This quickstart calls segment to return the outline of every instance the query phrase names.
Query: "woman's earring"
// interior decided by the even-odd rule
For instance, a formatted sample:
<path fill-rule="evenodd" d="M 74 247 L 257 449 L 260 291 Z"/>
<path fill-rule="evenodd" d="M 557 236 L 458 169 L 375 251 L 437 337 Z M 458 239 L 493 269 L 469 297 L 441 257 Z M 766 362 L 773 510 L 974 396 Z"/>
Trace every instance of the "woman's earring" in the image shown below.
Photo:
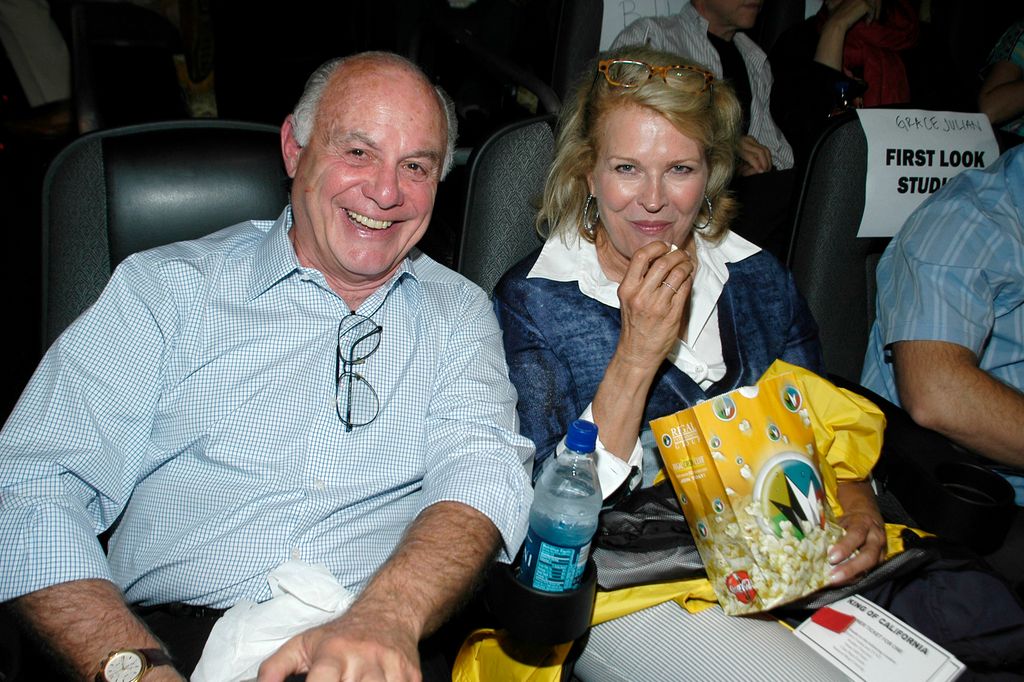
<path fill-rule="evenodd" d="M 584 206 L 581 222 L 582 230 L 589 239 L 593 240 L 596 235 L 596 228 L 599 218 L 599 210 L 596 205 L 595 196 L 589 193 Z M 594 205 L 593 219 L 588 217 L 592 202 Z"/>
<path fill-rule="evenodd" d="M 704 198 L 707 205 L 707 219 L 701 224 L 694 224 L 695 229 L 702 231 L 707 229 L 711 224 L 713 216 L 713 206 L 711 201 L 707 194 L 705 194 Z"/>

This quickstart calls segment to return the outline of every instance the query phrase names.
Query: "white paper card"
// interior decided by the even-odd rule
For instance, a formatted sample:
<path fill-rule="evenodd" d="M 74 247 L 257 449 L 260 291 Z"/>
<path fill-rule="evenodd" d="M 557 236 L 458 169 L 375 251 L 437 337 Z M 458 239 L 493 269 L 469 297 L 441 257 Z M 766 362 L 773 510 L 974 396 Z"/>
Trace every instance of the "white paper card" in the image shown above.
<path fill-rule="evenodd" d="M 989 121 L 985 114 L 898 109 L 858 109 L 858 113 L 867 141 L 867 165 L 864 212 L 857 237 L 890 237 L 896 234 L 912 211 L 950 178 L 967 168 L 984 168 L 998 158 L 1000 152 Z"/>
<path fill-rule="evenodd" d="M 688 0 L 605 0 L 600 41 L 599 46 L 602 51 L 609 49 L 617 35 L 627 26 L 639 18 L 647 17 L 666 16 L 678 13 Z"/>
<path fill-rule="evenodd" d="M 863 597 L 855 595 L 825 607 L 853 617 L 852 623 L 842 632 L 835 632 L 809 619 L 798 626 L 793 633 L 852 679 L 867 682 L 943 682 L 956 679 L 966 667 L 948 652 L 894 616 Z"/>

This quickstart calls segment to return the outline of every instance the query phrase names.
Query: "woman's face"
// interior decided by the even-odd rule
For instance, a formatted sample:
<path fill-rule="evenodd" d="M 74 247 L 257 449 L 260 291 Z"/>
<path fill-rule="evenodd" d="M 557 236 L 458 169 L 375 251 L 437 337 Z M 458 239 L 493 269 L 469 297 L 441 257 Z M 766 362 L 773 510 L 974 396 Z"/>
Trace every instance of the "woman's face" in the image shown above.
<path fill-rule="evenodd" d="M 702 147 L 694 140 L 681 133 L 665 118 L 652 110 L 635 106 L 621 106 L 607 113 L 598 126 L 598 145 L 595 166 L 587 178 L 590 191 L 595 197 L 608 241 L 615 253 L 606 254 L 627 262 L 638 249 L 655 240 L 671 243 L 683 249 L 689 237 L 698 212 L 703 204 L 708 168 Z"/>

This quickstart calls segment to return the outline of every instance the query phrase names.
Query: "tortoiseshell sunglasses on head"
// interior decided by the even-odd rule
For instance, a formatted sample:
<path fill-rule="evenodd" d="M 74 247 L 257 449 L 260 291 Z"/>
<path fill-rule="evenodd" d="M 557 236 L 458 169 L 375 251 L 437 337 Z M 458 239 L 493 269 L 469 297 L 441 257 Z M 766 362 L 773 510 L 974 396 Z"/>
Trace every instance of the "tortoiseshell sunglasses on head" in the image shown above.
<path fill-rule="evenodd" d="M 638 87 L 655 75 L 660 77 L 667 83 L 670 79 L 685 82 L 691 81 L 695 84 L 700 83 L 699 93 L 705 92 L 714 83 L 714 74 L 699 67 L 687 65 L 655 66 L 640 61 L 616 59 L 605 59 L 598 62 L 598 71 L 604 75 L 608 83 L 613 86 L 627 88 Z"/>

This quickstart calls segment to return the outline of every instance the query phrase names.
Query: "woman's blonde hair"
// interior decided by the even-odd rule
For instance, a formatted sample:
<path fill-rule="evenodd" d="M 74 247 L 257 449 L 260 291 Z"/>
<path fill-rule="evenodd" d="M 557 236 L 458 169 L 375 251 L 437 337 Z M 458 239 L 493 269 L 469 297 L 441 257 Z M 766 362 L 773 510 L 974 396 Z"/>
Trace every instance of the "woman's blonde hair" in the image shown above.
<path fill-rule="evenodd" d="M 664 116 L 675 128 L 701 145 L 708 167 L 707 196 L 714 206 L 710 224 L 699 233 L 706 239 L 716 240 L 726 232 L 738 209 L 737 203 L 727 190 L 732 177 L 740 131 L 741 109 L 732 87 L 716 79 L 701 93 L 698 86 L 700 73 L 684 79 L 653 77 L 637 87 L 612 86 L 598 70 L 598 62 L 602 59 L 632 60 L 656 66 L 686 66 L 708 71 L 703 67 L 669 53 L 642 46 L 625 46 L 599 56 L 577 86 L 560 116 L 554 161 L 546 180 L 542 204 L 537 220 L 537 229 L 543 233 L 545 224 L 551 234 L 559 234 L 566 242 L 573 233 L 590 242 L 595 238 L 584 228 L 584 209 L 589 193 L 587 176 L 594 168 L 600 141 L 598 137 L 601 121 L 611 110 L 625 106 L 644 107 Z M 701 226 L 708 218 L 708 208 L 705 202 L 697 213 L 696 224 Z"/>

